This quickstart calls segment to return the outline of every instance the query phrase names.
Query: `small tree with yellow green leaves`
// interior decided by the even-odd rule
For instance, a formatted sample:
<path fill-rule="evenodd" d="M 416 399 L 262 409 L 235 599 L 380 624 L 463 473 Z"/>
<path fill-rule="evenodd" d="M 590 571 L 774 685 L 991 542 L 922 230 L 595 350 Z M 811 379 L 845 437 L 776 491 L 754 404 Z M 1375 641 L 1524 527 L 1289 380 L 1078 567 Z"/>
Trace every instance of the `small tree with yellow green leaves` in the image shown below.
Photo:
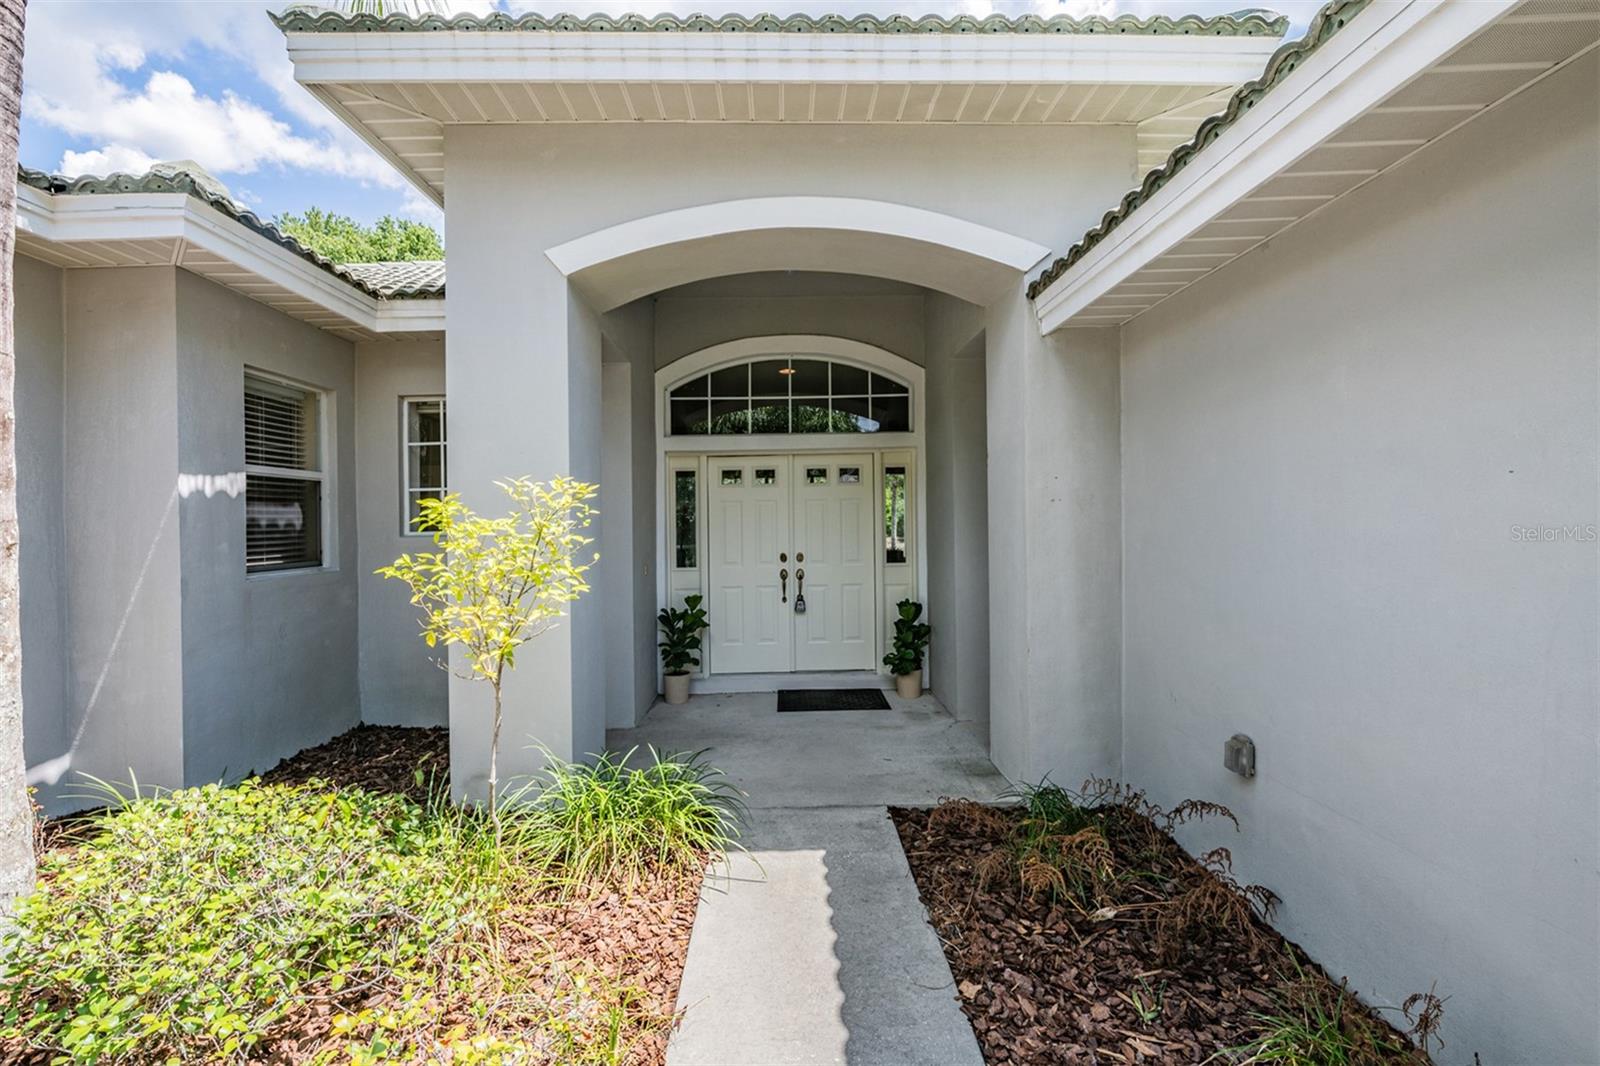
<path fill-rule="evenodd" d="M 505 671 L 514 666 L 517 649 L 553 627 L 572 602 L 589 589 L 585 576 L 599 555 L 579 561 L 592 538 L 585 535 L 595 513 L 588 502 L 596 496 L 598 486 L 559 476 L 546 484 L 521 478 L 497 483 L 512 500 L 513 510 L 501 517 L 482 517 L 467 507 L 456 493 L 422 501 L 415 526 L 431 532 L 438 551 L 403 555 L 375 573 L 407 582 L 412 592 L 411 602 L 423 610 L 422 636 L 429 647 L 459 646 L 466 669 L 460 676 L 489 682 L 493 692 L 493 715 L 488 777 L 490 819 L 497 824 L 497 755 L 502 722 L 502 690 Z"/>

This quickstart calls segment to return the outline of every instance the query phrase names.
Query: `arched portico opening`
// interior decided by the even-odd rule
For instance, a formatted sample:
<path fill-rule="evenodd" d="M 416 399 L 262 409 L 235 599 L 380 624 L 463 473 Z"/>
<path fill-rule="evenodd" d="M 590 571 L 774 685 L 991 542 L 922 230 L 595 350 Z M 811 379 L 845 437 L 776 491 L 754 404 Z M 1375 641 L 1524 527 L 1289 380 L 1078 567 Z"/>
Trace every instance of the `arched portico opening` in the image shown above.
<path fill-rule="evenodd" d="M 731 691 L 779 684 L 773 675 L 826 674 L 846 679 L 880 676 L 896 602 L 907 597 L 928 602 L 928 553 L 923 543 L 926 524 L 926 394 L 924 366 L 884 348 L 842 336 L 779 334 L 742 338 L 702 348 L 657 370 L 654 376 L 658 605 L 680 604 L 686 595 L 702 594 L 723 626 L 710 633 L 700 669 L 709 687 Z M 809 571 L 812 603 L 802 611 L 801 604 Z"/>
<path fill-rule="evenodd" d="M 602 229 L 547 250 L 546 256 L 598 312 L 603 312 L 670 287 L 708 278 L 766 271 L 838 271 L 898 280 L 956 296 L 978 305 L 987 304 L 1048 255 L 1050 249 L 1025 238 L 947 214 L 891 202 L 843 197 L 794 196 L 757 198 L 701 205 L 642 217 Z"/>

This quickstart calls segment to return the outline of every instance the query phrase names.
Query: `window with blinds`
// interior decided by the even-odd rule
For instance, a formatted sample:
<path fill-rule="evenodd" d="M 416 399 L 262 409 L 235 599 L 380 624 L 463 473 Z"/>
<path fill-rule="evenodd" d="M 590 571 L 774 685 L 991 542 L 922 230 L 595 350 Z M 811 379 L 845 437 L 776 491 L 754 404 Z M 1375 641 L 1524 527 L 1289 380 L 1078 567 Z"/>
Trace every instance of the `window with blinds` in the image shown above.
<path fill-rule="evenodd" d="M 323 517 L 325 481 L 321 434 L 321 394 L 315 390 L 247 371 L 244 384 L 244 422 L 246 478 L 246 570 L 251 573 L 322 567 L 324 546 Z"/>

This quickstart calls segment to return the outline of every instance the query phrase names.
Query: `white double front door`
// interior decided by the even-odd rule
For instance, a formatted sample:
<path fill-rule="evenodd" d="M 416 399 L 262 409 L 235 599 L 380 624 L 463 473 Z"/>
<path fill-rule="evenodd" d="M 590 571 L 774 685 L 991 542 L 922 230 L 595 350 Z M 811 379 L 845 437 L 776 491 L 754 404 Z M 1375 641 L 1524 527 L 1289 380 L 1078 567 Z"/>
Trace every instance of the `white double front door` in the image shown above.
<path fill-rule="evenodd" d="M 872 454 L 711 457 L 708 462 L 709 592 L 711 668 L 714 674 L 869 669 L 875 668 L 874 621 L 878 615 L 875 542 L 880 519 Z"/>

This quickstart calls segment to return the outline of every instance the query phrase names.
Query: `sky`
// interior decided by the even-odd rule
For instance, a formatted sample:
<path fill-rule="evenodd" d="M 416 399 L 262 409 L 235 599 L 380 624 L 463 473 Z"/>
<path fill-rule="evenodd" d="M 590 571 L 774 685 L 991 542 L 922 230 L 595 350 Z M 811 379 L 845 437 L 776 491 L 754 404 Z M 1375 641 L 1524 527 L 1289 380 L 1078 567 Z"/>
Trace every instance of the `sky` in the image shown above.
<path fill-rule="evenodd" d="M 282 37 L 265 12 L 287 6 L 256 0 L 30 0 L 27 11 L 20 159 L 25 166 L 73 175 L 144 171 L 154 161 L 194 159 L 224 183 L 241 204 L 267 218 L 316 206 L 369 222 L 387 213 L 443 226 L 441 212 L 295 82 Z M 1248 0 L 847 0 L 633 0 L 557 3 L 540 0 L 433 0 L 454 14 L 492 10 L 589 13 L 723 13 L 967 14 L 1219 14 L 1248 6 Z M 1318 6 L 1314 0 L 1289 0 L 1271 5 L 1292 19 L 1291 38 L 1301 32 Z"/>

